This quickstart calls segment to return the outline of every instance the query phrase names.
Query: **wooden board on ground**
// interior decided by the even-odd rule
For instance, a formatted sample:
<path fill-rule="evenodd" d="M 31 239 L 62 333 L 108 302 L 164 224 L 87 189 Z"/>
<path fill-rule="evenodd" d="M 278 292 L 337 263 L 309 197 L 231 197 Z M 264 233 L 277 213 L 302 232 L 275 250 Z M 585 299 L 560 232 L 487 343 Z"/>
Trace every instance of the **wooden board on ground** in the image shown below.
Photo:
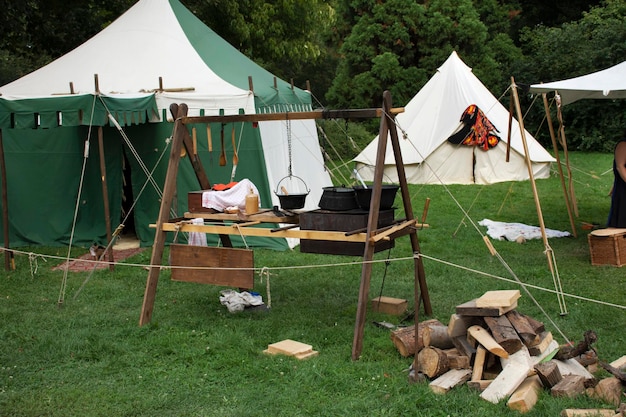
<path fill-rule="evenodd" d="M 171 280 L 251 289 L 254 285 L 254 263 L 252 250 L 221 247 L 209 247 L 188 245 L 172 244 L 170 248 L 170 263 L 172 267 Z"/>
<path fill-rule="evenodd" d="M 476 304 L 476 300 L 474 299 L 460 305 L 456 305 L 456 313 L 460 315 L 473 316 L 492 317 L 496 317 L 506 313 L 509 311 L 514 310 L 517 306 L 516 301 L 513 305 L 506 307 L 478 307 Z"/>
<path fill-rule="evenodd" d="M 615 368 L 620 369 L 626 369 L 626 355 L 623 356 L 611 362 L 609 365 Z"/>
<path fill-rule="evenodd" d="M 432 391 L 437 394 L 445 394 L 451 389 L 457 386 L 466 382 L 470 378 L 471 372 L 469 369 L 454 369 L 448 371 L 431 382 L 429 385 Z"/>
<path fill-rule="evenodd" d="M 494 291 L 488 291 L 480 297 L 476 299 L 476 306 L 480 308 L 491 307 L 503 307 L 505 308 L 510 307 L 513 305 L 517 305 L 517 301 L 521 296 L 520 290 L 496 290 Z"/>
<path fill-rule="evenodd" d="M 566 409 L 561 412 L 560 417 L 613 417 L 617 414 L 613 410 L 603 409 Z"/>
<path fill-rule="evenodd" d="M 319 353 L 313 350 L 311 345 L 306 344 L 296 341 L 289 339 L 285 339 L 285 340 L 268 345 L 268 348 L 263 352 L 269 354 L 280 354 L 288 356 L 292 356 L 300 359 L 304 359 L 315 356 Z"/>

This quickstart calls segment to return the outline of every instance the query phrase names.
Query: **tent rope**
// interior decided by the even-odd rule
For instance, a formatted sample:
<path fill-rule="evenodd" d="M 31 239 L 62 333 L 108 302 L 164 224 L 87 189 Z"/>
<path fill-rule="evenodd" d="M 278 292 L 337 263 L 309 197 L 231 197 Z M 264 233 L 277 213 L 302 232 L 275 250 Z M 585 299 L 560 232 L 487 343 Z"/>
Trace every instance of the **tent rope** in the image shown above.
<path fill-rule="evenodd" d="M 93 119 L 96 100 L 96 96 L 94 96 L 92 103 L 91 116 L 87 138 L 84 145 L 83 162 L 81 170 L 81 174 L 74 212 L 67 255 L 67 259 L 69 259 L 73 242 L 81 198 L 87 162 L 89 157 L 89 149 L 93 123 Z M 69 268 L 65 268 L 63 276 L 57 304 L 61 306 L 64 304 Z"/>

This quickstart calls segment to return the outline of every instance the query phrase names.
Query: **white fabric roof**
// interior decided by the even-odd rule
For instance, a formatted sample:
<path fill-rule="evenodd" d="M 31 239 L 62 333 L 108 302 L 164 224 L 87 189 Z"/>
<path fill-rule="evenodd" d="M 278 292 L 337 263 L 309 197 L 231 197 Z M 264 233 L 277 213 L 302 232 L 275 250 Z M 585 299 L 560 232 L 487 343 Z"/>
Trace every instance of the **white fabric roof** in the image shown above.
<path fill-rule="evenodd" d="M 561 97 L 561 101 L 562 105 L 569 104 L 581 99 L 609 99 L 626 98 L 626 60 L 624 62 L 603 70 L 577 77 L 548 83 L 532 84 L 530 90 L 531 92 L 542 93 L 557 91 Z"/>
<path fill-rule="evenodd" d="M 405 111 L 396 117 L 403 161 L 407 172 L 407 181 L 414 183 L 456 183 L 488 183 L 528 179 L 528 172 L 523 155 L 525 154 L 518 123 L 513 119 L 511 143 L 511 160 L 508 164 L 505 160 L 509 112 L 489 91 L 454 51 L 433 76 L 405 107 Z M 448 144 L 447 138 L 456 131 L 460 124 L 460 116 L 470 104 L 476 104 L 499 131 L 501 140 L 496 148 L 486 151 Z M 534 164 L 533 169 L 536 179 L 549 175 L 549 164 L 555 160 L 526 130 L 525 134 L 530 159 Z M 367 180 L 372 178 L 363 165 L 375 165 L 378 136 L 355 158 L 360 174 Z M 392 180 L 396 180 L 394 155 L 388 140 L 385 162 L 385 175 Z"/>
<path fill-rule="evenodd" d="M 92 38 L 67 54 L 45 66 L 19 79 L 0 88 L 3 98 L 10 99 L 38 97 L 70 93 L 70 81 L 76 93 L 95 93 L 95 74 L 98 74 L 99 91 L 108 95 L 136 94 L 159 89 L 159 77 L 162 77 L 164 89 L 193 89 L 193 91 L 158 94 L 157 99 L 158 108 L 168 108 L 170 103 L 184 101 L 190 103 L 190 116 L 194 107 L 191 102 L 202 102 L 202 107 L 211 108 L 210 103 L 219 103 L 219 107 L 227 114 L 236 114 L 241 107 L 248 113 L 254 113 L 254 98 L 252 92 L 241 89 L 225 81 L 214 73 L 200 57 L 189 41 L 167 0 L 140 0 L 124 14 Z"/>

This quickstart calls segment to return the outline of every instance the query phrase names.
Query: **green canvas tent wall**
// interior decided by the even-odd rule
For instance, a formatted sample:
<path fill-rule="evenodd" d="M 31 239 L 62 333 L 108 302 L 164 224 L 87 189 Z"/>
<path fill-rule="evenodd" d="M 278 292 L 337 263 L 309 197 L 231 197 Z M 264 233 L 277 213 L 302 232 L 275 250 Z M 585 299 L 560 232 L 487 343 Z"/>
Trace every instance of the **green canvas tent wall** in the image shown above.
<path fill-rule="evenodd" d="M 190 116 L 205 115 L 306 111 L 312 108 L 310 93 L 279 79 L 243 55 L 200 21 L 177 0 L 140 0 L 124 14 L 95 36 L 74 50 L 45 66 L 0 88 L 0 121 L 7 171 L 10 246 L 16 247 L 30 245 L 67 245 L 72 235 L 73 217 L 77 213 L 73 242 L 77 246 L 106 241 L 106 235 L 96 126 L 103 126 L 108 195 L 113 229 L 121 222 L 122 198 L 133 198 L 135 231 L 143 246 L 151 244 L 155 233 L 148 225 L 156 221 L 160 205 L 160 195 L 153 185 L 163 186 L 169 153 L 167 149 L 173 125 L 168 109 L 172 103 L 187 103 Z M 302 187 L 310 189 L 305 209 L 316 208 L 324 186 L 331 185 L 330 177 L 325 171 L 314 120 L 284 122 L 263 122 L 256 124 L 210 125 L 214 153 L 208 153 L 208 137 L 206 125 L 196 126 L 199 155 L 212 183 L 226 183 L 248 178 L 258 187 L 263 208 L 280 204 L 274 191 L 281 179 L 290 173 L 304 180 Z M 180 215 L 187 210 L 187 192 L 200 189 L 189 161 L 185 157 L 178 173 L 176 211 Z M 254 242 L 248 239 L 248 245 L 287 248 L 287 242 L 275 239 Z M 123 166 L 130 166 L 132 195 L 124 194 Z M 226 167 L 218 164 L 222 130 L 225 136 Z M 233 148 L 230 138 L 234 128 L 239 161 L 235 171 L 232 163 Z M 119 131 L 112 118 L 120 125 L 123 131 Z M 80 191 L 81 176 L 85 180 Z M 146 181 L 152 175 L 155 182 Z"/>

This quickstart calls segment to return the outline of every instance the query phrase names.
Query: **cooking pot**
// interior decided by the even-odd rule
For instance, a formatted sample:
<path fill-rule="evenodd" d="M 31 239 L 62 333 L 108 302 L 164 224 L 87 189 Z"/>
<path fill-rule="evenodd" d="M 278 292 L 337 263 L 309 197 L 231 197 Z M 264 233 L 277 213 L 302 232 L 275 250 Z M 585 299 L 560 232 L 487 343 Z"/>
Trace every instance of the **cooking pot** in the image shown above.
<path fill-rule="evenodd" d="M 323 210 L 338 211 L 344 211 L 358 208 L 354 189 L 342 186 L 333 186 L 331 187 L 323 187 L 323 192 L 318 206 Z"/>
<path fill-rule="evenodd" d="M 392 208 L 399 185 L 384 185 L 383 183 L 381 190 L 381 197 L 379 207 L 380 210 L 384 210 Z M 369 211 L 373 188 L 373 186 L 369 186 L 354 186 L 355 194 L 357 203 L 360 208 Z"/>

